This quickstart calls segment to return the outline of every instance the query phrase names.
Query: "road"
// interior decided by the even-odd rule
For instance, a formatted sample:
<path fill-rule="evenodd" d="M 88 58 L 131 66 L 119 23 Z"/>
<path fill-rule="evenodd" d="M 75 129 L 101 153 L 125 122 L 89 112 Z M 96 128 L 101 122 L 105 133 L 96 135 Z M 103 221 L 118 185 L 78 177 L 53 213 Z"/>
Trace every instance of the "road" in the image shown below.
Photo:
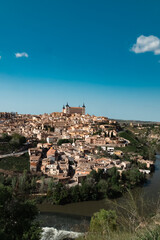
<path fill-rule="evenodd" d="M 25 150 L 25 151 L 14 153 L 7 154 L 1 155 L 0 154 L 0 159 L 3 158 L 16 156 L 20 156 L 23 155 L 23 154 L 28 152 L 28 150 Z"/>

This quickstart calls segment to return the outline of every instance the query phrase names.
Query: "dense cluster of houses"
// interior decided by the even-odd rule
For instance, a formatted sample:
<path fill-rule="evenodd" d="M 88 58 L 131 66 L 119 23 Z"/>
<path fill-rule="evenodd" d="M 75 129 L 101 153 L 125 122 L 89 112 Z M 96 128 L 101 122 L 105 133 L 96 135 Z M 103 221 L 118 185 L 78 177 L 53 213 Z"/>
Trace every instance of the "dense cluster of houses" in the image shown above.
<path fill-rule="evenodd" d="M 116 147 L 124 147 L 130 143 L 129 141 L 123 138 L 119 137 L 118 133 L 119 129 L 119 125 L 116 121 L 103 117 L 92 116 L 88 114 L 84 115 L 76 113 L 72 114 L 67 114 L 63 112 L 56 112 L 49 114 L 38 115 L 10 114 L 12 115 L 2 114 L 0 121 L 0 134 L 5 133 L 11 134 L 18 133 L 26 137 L 29 142 L 35 140 L 39 142 L 35 148 L 30 148 L 28 151 L 30 158 L 30 172 L 40 172 L 48 177 L 52 177 L 62 182 L 79 183 L 93 170 L 103 169 L 105 171 L 114 167 L 116 167 L 120 173 L 131 167 L 131 161 L 123 161 L 123 151 L 117 150 Z M 144 162 L 143 158 L 139 157 L 134 160 Z M 60 145 L 58 140 L 72 140 L 70 141 L 62 141 Z M 100 151 L 105 153 L 103 157 L 99 154 Z M 148 161 L 147 164 L 149 168 L 152 163 Z"/>
<path fill-rule="evenodd" d="M 93 170 L 97 171 L 102 168 L 105 171 L 114 167 L 117 167 L 118 171 L 122 171 L 126 169 L 130 168 L 131 164 L 129 161 L 122 161 L 121 157 L 123 156 L 122 151 L 114 150 L 114 147 L 109 147 L 105 150 L 109 153 L 108 157 L 99 157 L 97 150 L 97 146 L 91 145 L 87 143 L 83 140 L 77 140 L 73 143 L 64 143 L 59 146 L 54 146 L 50 143 L 39 143 L 36 148 L 32 148 L 28 150 L 30 157 L 30 171 L 35 172 L 41 171 L 45 175 L 59 180 L 57 181 L 68 182 L 75 182 L 79 183 Z M 120 158 L 114 159 L 110 156 L 113 154 L 117 154 Z"/>
<path fill-rule="evenodd" d="M 46 138 L 48 143 L 56 143 L 58 139 L 86 139 L 88 142 L 99 145 L 106 144 L 114 144 L 120 140 L 116 138 L 117 134 L 117 125 L 116 121 L 112 121 L 105 117 L 100 117 L 87 115 L 82 115 L 75 113 L 76 114 L 67 115 L 62 112 L 56 112 L 49 114 L 38 115 L 22 114 L 13 114 L 5 113 L 1 114 L 0 119 L 0 134 L 4 133 L 8 133 L 10 135 L 14 133 L 18 133 L 24 136 L 29 140 L 33 140 L 34 139 L 40 141 L 46 141 Z M 96 134 L 97 128 L 103 133 L 101 134 Z"/>

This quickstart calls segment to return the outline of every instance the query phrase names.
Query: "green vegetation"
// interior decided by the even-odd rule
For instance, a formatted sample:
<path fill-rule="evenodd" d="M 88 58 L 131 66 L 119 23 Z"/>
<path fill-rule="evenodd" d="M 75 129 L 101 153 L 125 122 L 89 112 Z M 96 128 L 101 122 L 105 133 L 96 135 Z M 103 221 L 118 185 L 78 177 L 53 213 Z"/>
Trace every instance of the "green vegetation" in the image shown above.
<path fill-rule="evenodd" d="M 44 128 L 47 132 L 49 129 L 50 132 L 54 132 L 55 128 L 49 125 L 44 125 Z"/>
<path fill-rule="evenodd" d="M 150 144 L 147 140 L 147 139 L 142 136 L 136 137 L 136 135 L 132 132 L 127 129 L 127 128 L 123 130 L 125 131 L 119 133 L 119 136 L 124 138 L 130 141 L 130 144 L 127 146 L 123 148 L 116 148 L 120 150 L 121 150 L 125 153 L 130 153 L 130 152 L 139 154 L 143 156 L 145 158 L 143 159 L 155 160 L 155 146 Z"/>
<path fill-rule="evenodd" d="M 0 138 L 0 154 L 4 154 L 11 153 L 14 151 L 16 152 L 17 151 L 21 148 L 22 148 L 25 142 L 26 142 L 26 138 L 25 137 L 15 133 L 14 134 L 10 136 L 7 134 L 2 134 L 2 136 Z"/>
<path fill-rule="evenodd" d="M 34 240 L 39 240 L 41 236 L 41 229 L 38 222 L 35 219 L 38 213 L 38 211 L 35 205 L 32 201 L 27 201 L 21 197 L 13 194 L 12 189 L 1 184 L 0 185 L 0 239 L 5 240 L 29 240 L 27 239 Z"/>
<path fill-rule="evenodd" d="M 71 139 L 59 139 L 58 143 L 56 144 L 59 146 L 63 144 L 64 143 L 73 143 L 73 140 Z"/>
<path fill-rule="evenodd" d="M 104 171 L 100 170 L 97 172 L 93 170 L 82 183 L 81 185 L 77 185 L 74 187 L 69 188 L 63 184 L 61 183 L 55 184 L 51 183 L 53 184 L 49 187 L 47 194 L 47 200 L 54 204 L 58 204 L 62 205 L 67 203 L 85 201 L 102 199 L 107 197 L 110 198 L 115 198 L 121 196 L 127 187 L 132 188 L 130 187 L 144 183 L 145 179 L 144 175 L 137 170 L 138 169 L 133 169 L 125 172 L 122 179 L 121 180 L 118 172 L 116 168 L 112 168 L 105 173 Z"/>
<path fill-rule="evenodd" d="M 12 171 L 18 171 L 23 172 L 23 170 L 25 170 L 29 171 L 29 157 L 28 153 L 25 153 L 25 154 L 19 157 L 8 157 L 1 159 L 0 160 L 0 169 L 2 169 Z"/>
<path fill-rule="evenodd" d="M 102 129 L 97 129 L 99 130 L 95 130 L 97 131 L 92 134 L 94 135 L 101 135 L 102 131 Z"/>
<path fill-rule="evenodd" d="M 55 183 L 52 178 L 48 185 L 48 189 L 44 182 L 44 177 L 41 177 L 41 183 L 36 184 L 36 180 L 39 178 L 31 175 L 32 174 L 27 174 L 28 166 L 29 162 L 28 157 L 28 153 L 23 156 L 18 158 L 8 158 L 0 160 L 0 167 L 6 170 L 10 170 L 17 171 L 22 173 L 18 175 L 11 178 L 4 178 L 2 173 L 0 176 L 0 182 L 6 185 L 11 187 L 14 192 L 22 194 L 28 198 L 29 194 L 36 193 L 46 193 L 47 191 L 47 196 L 42 199 L 48 201 L 54 204 L 65 204 L 67 203 L 102 199 L 107 197 L 110 198 L 116 198 L 122 195 L 126 188 L 131 188 L 137 185 L 143 184 L 145 180 L 145 176 L 136 169 L 131 169 L 123 172 L 121 179 L 119 173 L 115 167 L 105 172 L 102 169 L 97 172 L 93 170 L 86 178 L 86 179 L 82 181 L 81 185 L 77 185 L 70 188 L 65 185 L 61 183 Z"/>
<path fill-rule="evenodd" d="M 117 226 L 117 216 L 115 211 L 111 210 L 107 211 L 103 209 L 102 208 L 99 212 L 95 213 L 91 219 L 90 226 L 90 232 L 95 233 L 100 232 L 98 233 L 105 234 L 103 233 L 107 234 L 111 229 L 112 231 L 116 230 Z"/>
<path fill-rule="evenodd" d="M 141 169 L 148 169 L 146 163 L 137 162 L 137 164 L 140 170 Z"/>
<path fill-rule="evenodd" d="M 81 239 L 90 240 L 131 240 L 160 240 L 160 222 L 159 207 L 158 202 L 154 205 L 158 206 L 153 210 L 153 205 L 151 202 L 149 205 L 144 203 L 142 196 L 137 197 L 137 196 L 130 193 L 129 191 L 126 201 L 120 205 L 112 202 L 112 206 L 114 204 L 114 210 L 106 210 L 102 209 L 98 212 L 93 215 L 91 219 L 90 224 L 89 231 L 82 237 L 80 237 L 76 240 L 83 240 Z M 150 214 L 147 213 L 150 212 Z"/>
<path fill-rule="evenodd" d="M 22 195 L 27 198 L 28 198 L 29 194 L 30 194 L 34 193 L 38 191 L 37 187 L 36 182 L 38 179 L 38 177 L 27 174 L 27 172 L 26 170 L 21 173 L 16 175 L 12 175 L 12 177 L 9 175 L 2 173 L 0 173 L 0 184 L 3 184 L 4 186 L 8 186 L 12 191 L 15 195 Z"/>
<path fill-rule="evenodd" d="M 101 199 L 108 196 L 109 197 L 117 197 L 121 195 L 122 193 L 122 189 L 119 183 L 119 175 L 116 169 L 117 168 L 114 168 L 110 170 L 106 174 L 102 171 L 96 172 L 97 171 L 92 171 L 82 183 L 81 186 L 77 185 L 74 187 L 69 188 L 64 185 L 60 183 L 59 183 L 53 187 L 53 193 L 49 194 L 49 198 L 52 203 L 57 204 L 64 204 L 74 202 L 87 201 L 92 200 L 96 200 Z"/>
<path fill-rule="evenodd" d="M 145 181 L 145 177 L 143 173 L 142 175 L 141 171 L 140 173 L 138 169 L 134 168 L 132 169 L 127 170 L 129 171 L 124 171 L 122 174 L 122 180 L 124 184 L 127 188 L 130 188 L 134 186 L 139 185 L 143 182 Z"/>
<path fill-rule="evenodd" d="M 144 230 L 140 232 L 139 233 L 136 239 L 139 240 L 159 240 L 160 238 L 160 226 L 152 225 L 154 226 L 149 227 L 149 228 Z"/>
<path fill-rule="evenodd" d="M 122 132 L 121 133 L 120 131 L 119 136 L 126 139 L 130 141 L 131 145 L 135 145 L 135 146 L 139 144 L 139 141 L 138 140 L 132 132 L 128 130 Z"/>

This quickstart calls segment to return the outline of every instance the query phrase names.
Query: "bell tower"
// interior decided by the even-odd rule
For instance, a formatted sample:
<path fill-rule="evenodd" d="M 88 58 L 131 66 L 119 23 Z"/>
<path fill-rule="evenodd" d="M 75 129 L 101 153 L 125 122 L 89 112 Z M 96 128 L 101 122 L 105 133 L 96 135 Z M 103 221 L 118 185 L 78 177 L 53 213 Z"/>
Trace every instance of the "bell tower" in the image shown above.
<path fill-rule="evenodd" d="M 66 114 L 70 114 L 70 108 L 68 103 L 67 101 L 66 108 Z"/>
<path fill-rule="evenodd" d="M 63 104 L 63 107 L 62 112 L 65 113 L 65 106 Z"/>
<path fill-rule="evenodd" d="M 83 102 L 82 111 L 82 115 L 85 115 L 85 108 L 86 108 L 84 103 Z"/>

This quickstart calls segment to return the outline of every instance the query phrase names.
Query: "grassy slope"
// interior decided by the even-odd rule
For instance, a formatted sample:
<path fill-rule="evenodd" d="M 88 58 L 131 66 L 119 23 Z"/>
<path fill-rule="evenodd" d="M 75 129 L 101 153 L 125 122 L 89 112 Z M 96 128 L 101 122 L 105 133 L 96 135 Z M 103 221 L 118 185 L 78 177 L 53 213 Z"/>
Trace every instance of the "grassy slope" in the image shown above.
<path fill-rule="evenodd" d="M 135 232 L 130 233 L 126 231 L 116 232 L 108 232 L 106 235 L 98 233 L 88 233 L 84 236 L 86 237 L 79 237 L 77 240 L 114 240 L 160 240 L 160 226 L 154 225 L 149 225 L 144 228 L 142 228 Z"/>
<path fill-rule="evenodd" d="M 127 146 L 123 148 L 117 148 L 123 151 L 125 153 L 127 153 L 132 152 L 137 153 L 141 155 L 145 158 L 148 158 L 149 156 L 149 151 L 151 150 L 150 145 L 149 147 L 146 143 L 145 144 L 143 140 L 142 142 L 142 139 L 136 137 L 135 134 L 130 131 L 127 130 L 127 131 L 120 132 L 119 135 L 119 136 L 124 138 L 130 141 L 130 144 Z M 152 160 L 151 158 L 150 160 Z"/>
<path fill-rule="evenodd" d="M 19 157 L 11 157 L 0 159 L 0 169 L 15 171 L 19 171 L 22 172 L 24 170 L 29 170 L 29 157 L 28 153 L 25 154 Z"/>
<path fill-rule="evenodd" d="M 119 135 L 119 136 L 124 138 L 130 141 L 132 145 L 133 144 L 134 145 L 135 144 L 139 144 L 139 143 L 135 136 L 132 132 L 128 131 L 122 131 L 124 132 L 120 132 Z"/>

